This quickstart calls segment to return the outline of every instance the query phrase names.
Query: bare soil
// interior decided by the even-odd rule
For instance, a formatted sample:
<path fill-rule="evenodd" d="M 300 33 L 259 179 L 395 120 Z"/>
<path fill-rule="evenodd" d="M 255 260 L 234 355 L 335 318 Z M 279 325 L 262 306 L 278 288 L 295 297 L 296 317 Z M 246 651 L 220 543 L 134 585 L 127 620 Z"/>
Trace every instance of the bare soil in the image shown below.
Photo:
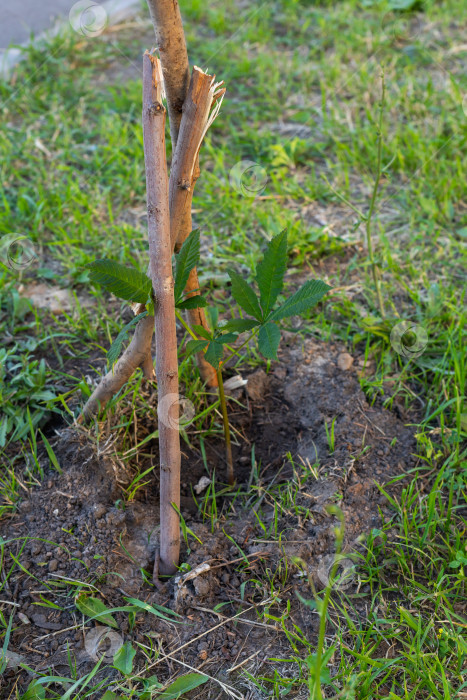
<path fill-rule="evenodd" d="M 309 640 L 316 639 L 318 615 L 299 601 L 297 593 L 310 600 L 312 592 L 303 567 L 318 587 L 323 587 L 335 553 L 335 518 L 326 512 L 328 504 L 338 504 L 345 516 L 345 552 L 350 562 L 363 550 L 366 534 L 391 517 L 387 500 L 377 488 L 415 466 L 413 430 L 404 423 L 408 420 L 396 407 L 392 412 L 368 403 L 357 378 L 363 362 L 351 357 L 344 347 L 287 334 L 277 363 L 273 363 L 269 374 L 257 369 L 230 404 L 231 421 L 238 434 L 234 452 L 239 490 L 252 496 L 247 509 L 231 493 L 218 497 L 219 520 L 213 525 L 193 499 L 193 488 L 202 476 L 216 474 L 216 484 L 226 478 L 222 441 L 214 438 L 206 443 L 206 466 L 194 436 L 192 450 L 184 446 L 181 509 L 187 525 L 202 543 L 189 536 L 189 550 L 183 545 L 182 560 L 190 570 L 175 577 L 158 590 L 143 578 L 142 569 L 151 574 L 158 540 L 158 491 L 157 468 L 130 504 L 122 501 L 122 488 L 129 477 L 109 445 L 93 441 L 89 433 L 74 426 L 60 426 L 53 446 L 63 473 L 47 468 L 45 480 L 27 495 L 13 516 L 3 521 L 1 532 L 5 544 L 5 571 L 13 570 L 3 585 L 2 597 L 14 603 L 15 617 L 9 648 L 32 670 L 70 677 L 68 653 L 75 659 L 78 677 L 91 670 L 95 664 L 85 640 L 97 622 L 85 622 L 73 603 L 78 581 L 87 582 L 110 609 L 126 604 L 125 597 L 163 605 L 179 613 L 183 624 L 171 624 L 147 612 L 137 613 L 134 627 L 130 629 L 128 613 L 115 612 L 121 638 L 159 649 L 159 657 L 146 675 L 156 674 L 161 682 L 193 667 L 236 689 L 240 697 L 256 697 L 241 671 L 265 675 L 282 665 L 274 659 L 290 657 L 290 646 L 280 624 L 258 619 L 258 610 L 280 615 L 278 604 L 271 600 L 271 589 L 281 590 L 282 611 L 287 598 L 292 608 L 286 626 L 299 625 Z M 345 588 L 347 596 L 355 594 L 354 608 L 364 616 L 370 594 L 358 577 L 358 559 Z M 26 688 L 33 672 L 9 667 L 1 680 L 2 697 L 16 684 Z M 295 480 L 301 485 L 293 490 L 295 500 L 279 509 L 275 487 Z M 197 691 L 196 697 L 229 697 L 213 681 Z M 253 445 L 258 475 L 255 492 L 251 487 Z M 117 672 L 107 666 L 94 678 L 117 678 Z M 324 423 L 330 430 L 334 418 L 334 450 L 332 454 Z M 157 440 L 144 447 L 157 464 Z M 144 654 L 138 650 L 134 669 L 145 669 Z M 43 607 L 44 599 L 59 605 L 61 609 Z M 265 534 L 254 511 L 270 533 Z M 289 663 L 285 673 L 294 675 Z M 389 485 L 392 494 L 400 487 Z"/>

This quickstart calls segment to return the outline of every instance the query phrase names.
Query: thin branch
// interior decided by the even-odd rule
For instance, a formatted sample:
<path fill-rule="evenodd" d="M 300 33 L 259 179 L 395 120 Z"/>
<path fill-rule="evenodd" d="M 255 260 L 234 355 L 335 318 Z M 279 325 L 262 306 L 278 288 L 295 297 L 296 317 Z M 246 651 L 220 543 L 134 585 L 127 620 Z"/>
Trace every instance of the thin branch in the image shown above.
<path fill-rule="evenodd" d="M 150 380 L 155 380 L 154 369 L 152 359 L 151 345 L 154 328 L 154 317 L 149 315 L 141 319 L 136 326 L 132 340 L 110 371 L 101 380 L 85 404 L 80 419 L 89 420 L 105 407 L 108 402 L 130 378 L 138 367 L 142 367 L 145 377 Z"/>

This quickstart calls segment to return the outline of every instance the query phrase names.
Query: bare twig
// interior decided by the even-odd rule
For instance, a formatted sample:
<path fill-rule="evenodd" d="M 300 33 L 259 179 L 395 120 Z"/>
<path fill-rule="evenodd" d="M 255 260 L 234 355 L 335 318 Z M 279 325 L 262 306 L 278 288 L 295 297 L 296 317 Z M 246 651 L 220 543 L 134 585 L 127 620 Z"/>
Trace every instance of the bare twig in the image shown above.
<path fill-rule="evenodd" d="M 180 441 L 178 425 L 178 403 L 179 395 L 177 346 L 174 295 L 174 283 L 172 275 L 172 247 L 170 237 L 169 197 L 165 142 L 165 109 L 162 103 L 162 86 L 160 60 L 146 52 L 143 58 L 143 138 L 146 173 L 150 270 L 156 302 L 155 307 L 156 371 L 158 386 L 158 411 L 160 467 L 160 519 L 161 533 L 159 571 L 164 575 L 170 575 L 176 572 L 179 559 L 180 541 L 179 515 L 171 504 L 180 505 Z"/>
<path fill-rule="evenodd" d="M 151 349 L 151 344 L 154 328 L 154 318 L 151 314 L 141 319 L 136 326 L 132 340 L 114 366 L 101 380 L 87 401 L 82 411 L 81 418 L 87 420 L 98 413 L 129 379 L 138 367 L 142 366 L 146 378 L 150 380 L 155 379 Z"/>

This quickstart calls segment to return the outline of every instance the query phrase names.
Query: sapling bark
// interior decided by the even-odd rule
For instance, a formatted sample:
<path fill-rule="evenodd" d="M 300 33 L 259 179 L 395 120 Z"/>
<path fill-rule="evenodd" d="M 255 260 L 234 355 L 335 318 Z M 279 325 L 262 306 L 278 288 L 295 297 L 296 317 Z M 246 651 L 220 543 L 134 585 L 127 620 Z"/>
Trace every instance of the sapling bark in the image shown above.
<path fill-rule="evenodd" d="M 160 56 L 169 115 L 173 158 L 175 154 L 183 115 L 187 110 L 186 100 L 189 88 L 193 82 L 193 76 L 190 84 L 188 55 L 180 10 L 177 0 L 147 0 L 155 31 L 157 46 Z M 177 210 L 176 219 L 178 231 L 171 236 L 175 249 L 179 249 L 192 230 L 191 209 L 194 185 L 199 175 L 198 149 L 194 163 L 190 161 L 186 164 L 193 174 L 190 185 L 185 191 L 186 196 L 182 207 Z M 210 387 L 217 387 L 216 374 L 199 352 L 196 358 L 201 377 Z M 201 325 L 207 329 L 208 325 L 203 308 L 186 310 L 190 325 Z M 196 269 L 190 276 L 187 287 L 187 294 L 199 287 Z M 175 182 L 180 179 L 172 162 L 171 177 L 173 171 Z M 187 169 L 179 157 L 178 165 L 183 171 Z M 196 128 L 196 124 L 189 119 L 189 128 Z M 208 111 L 212 105 L 208 104 Z"/>
<path fill-rule="evenodd" d="M 170 233 L 169 192 L 166 159 L 165 136 L 165 109 L 162 103 L 162 76 L 159 59 L 146 52 L 143 59 L 143 137 L 146 173 L 150 270 L 155 299 L 156 374 L 158 385 L 158 412 L 160 467 L 160 523 L 161 533 L 159 571 L 162 575 L 173 575 L 177 570 L 180 547 L 180 534 L 179 517 L 172 504 L 180 508 L 180 441 L 178 425 L 178 404 L 179 396 L 177 343 L 175 314 L 174 283 L 172 273 L 172 247 Z"/>
<path fill-rule="evenodd" d="M 215 84 L 214 78 L 195 67 L 190 81 L 188 57 L 179 6 L 176 0 L 147 0 L 153 22 L 159 51 L 169 114 L 173 159 L 170 177 L 171 206 L 171 221 L 174 227 L 171 236 L 173 248 L 178 251 L 192 229 L 191 210 L 194 186 L 199 174 L 199 150 L 203 137 L 216 115 L 220 106 L 221 98 L 225 91 Z M 152 324 L 144 318 L 136 327 L 133 339 L 122 356 L 96 387 L 84 407 L 81 418 L 89 419 L 96 415 L 123 386 L 137 368 L 141 367 L 147 379 L 154 379 L 150 329 Z M 217 374 L 205 359 L 202 353 L 197 353 L 196 360 L 201 377 L 208 386 L 213 388 L 217 386 Z M 191 308 L 186 311 L 191 326 L 199 325 L 209 329 L 203 308 Z M 190 272 L 186 287 L 186 296 L 198 294 L 199 284 L 196 268 Z M 180 128 L 183 136 L 181 147 L 177 154 L 177 143 Z"/>
<path fill-rule="evenodd" d="M 155 379 L 154 369 L 151 350 L 151 343 L 154 331 L 154 318 L 151 314 L 138 321 L 132 340 L 122 355 L 99 383 L 85 404 L 82 411 L 82 417 L 86 420 L 90 419 L 106 406 L 109 401 L 131 377 L 140 366 L 147 380 Z"/>

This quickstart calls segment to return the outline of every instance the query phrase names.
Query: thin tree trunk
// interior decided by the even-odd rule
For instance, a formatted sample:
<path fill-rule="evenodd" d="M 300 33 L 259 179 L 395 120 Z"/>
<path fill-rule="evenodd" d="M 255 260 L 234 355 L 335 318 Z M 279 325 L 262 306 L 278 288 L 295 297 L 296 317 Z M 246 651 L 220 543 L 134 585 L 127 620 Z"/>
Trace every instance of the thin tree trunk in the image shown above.
<path fill-rule="evenodd" d="M 190 79 L 188 55 L 180 10 L 177 0 L 147 0 L 149 9 L 155 32 L 157 48 L 160 54 L 165 91 L 167 99 L 172 145 L 172 153 L 175 152 L 180 124 L 182 117 L 182 111 L 188 89 Z"/>
<path fill-rule="evenodd" d="M 171 173 L 172 204 L 176 207 L 176 213 L 171 217 L 178 234 L 171 234 L 177 252 L 192 229 L 191 209 L 194 185 L 200 173 L 198 155 L 200 143 L 199 136 L 205 133 L 205 117 L 222 95 L 224 90 L 215 91 L 214 78 L 195 67 L 190 84 L 188 58 L 181 17 L 177 0 L 147 0 L 154 26 L 161 60 L 169 114 L 172 144 L 173 163 Z M 136 327 L 133 340 L 110 372 L 102 379 L 83 409 L 82 418 L 89 419 L 105 406 L 109 399 L 119 391 L 137 368 L 141 366 L 146 377 L 152 379 L 154 374 L 151 347 L 151 337 L 142 332 L 141 323 L 146 332 L 149 322 L 144 319 Z M 196 359 L 201 377 L 209 387 L 217 387 L 216 373 L 205 359 L 203 353 L 198 353 Z M 189 326 L 198 325 L 208 328 L 204 309 L 187 309 Z M 184 147 L 174 168 L 179 133 L 184 112 L 186 112 L 183 140 Z M 185 292 L 191 297 L 199 287 L 196 270 L 190 275 Z M 190 177 L 190 186 L 186 189 L 176 186 L 177 181 Z M 192 83 L 197 87 L 191 91 L 192 99 L 182 112 L 189 88 Z M 209 89 L 213 89 L 212 100 L 206 99 Z M 193 128 L 196 138 L 190 138 L 189 128 Z M 196 156 L 193 161 L 193 146 L 197 141 Z M 146 347 L 145 357 L 141 357 L 141 347 Z M 201 118 L 203 124 L 195 122 Z M 200 100 L 200 96 L 204 96 L 204 101 Z M 144 335 L 144 346 L 141 341 Z"/>
<path fill-rule="evenodd" d="M 156 373 L 158 385 L 158 412 L 160 467 L 160 523 L 161 531 L 159 571 L 162 575 L 173 575 L 177 570 L 180 547 L 180 527 L 178 514 L 171 504 L 180 507 L 180 441 L 178 423 L 178 402 L 179 398 L 177 346 L 174 295 L 174 283 L 172 273 L 172 247 L 170 235 L 169 197 L 165 142 L 165 109 L 162 104 L 161 72 L 159 59 L 146 52 L 143 58 L 143 137 L 146 172 L 150 269 L 155 298 Z"/>
<path fill-rule="evenodd" d="M 151 345 L 154 328 L 154 316 L 148 315 L 139 321 L 136 326 L 132 340 L 123 353 L 112 368 L 99 383 L 85 404 L 80 418 L 86 420 L 90 419 L 106 406 L 108 402 L 130 378 L 138 367 L 142 367 L 145 377 L 150 380 L 155 380 L 152 358 Z"/>
<path fill-rule="evenodd" d="M 181 14 L 177 0 L 147 0 L 148 5 L 155 32 L 157 45 L 160 55 L 169 116 L 172 146 L 172 156 L 175 156 L 183 113 L 186 107 L 185 103 L 190 85 L 189 62 Z M 177 214 L 177 226 L 181 222 L 182 226 L 172 238 L 175 249 L 179 248 L 192 230 L 191 209 L 195 177 L 185 199 L 184 210 Z M 197 353 L 196 359 L 202 380 L 210 387 L 217 387 L 217 377 L 211 366 L 205 361 L 203 353 Z M 186 311 L 191 326 L 197 324 L 208 327 L 203 308 Z M 186 289 L 187 293 L 199 286 L 196 278 L 196 285 Z M 195 169 L 199 175 L 198 159 L 196 158 Z M 177 234 L 178 241 L 174 238 Z"/>

